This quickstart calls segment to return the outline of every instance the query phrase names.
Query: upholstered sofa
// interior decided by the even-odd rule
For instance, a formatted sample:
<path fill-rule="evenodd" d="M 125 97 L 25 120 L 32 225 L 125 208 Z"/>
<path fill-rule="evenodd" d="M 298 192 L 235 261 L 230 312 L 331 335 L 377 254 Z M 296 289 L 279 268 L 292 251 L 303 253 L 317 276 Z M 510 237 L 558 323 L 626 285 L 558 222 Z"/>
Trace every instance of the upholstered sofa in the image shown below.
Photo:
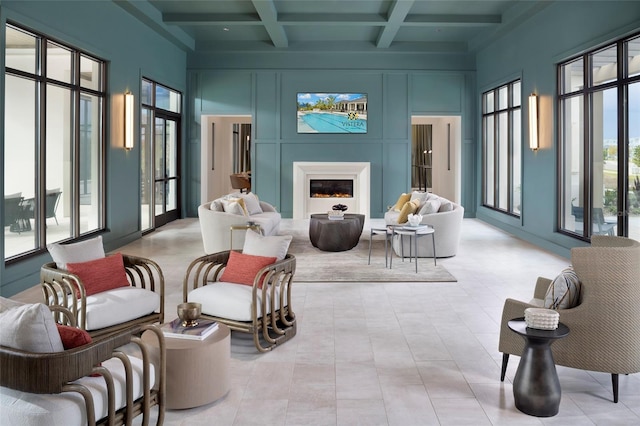
<path fill-rule="evenodd" d="M 416 207 L 413 213 L 422 215 L 421 224 L 427 224 L 433 226 L 435 230 L 435 242 L 436 254 L 438 258 L 456 256 L 458 248 L 464 212 L 464 208 L 458 204 L 432 193 L 413 191 L 410 195 L 409 202 L 413 202 Z M 385 213 L 384 217 L 386 225 L 396 225 L 407 224 L 402 208 L 397 203 Z M 417 257 L 434 257 L 431 238 L 419 238 L 417 242 Z M 393 249 L 398 256 L 402 254 L 401 241 L 404 246 L 404 254 L 410 253 L 410 239 L 395 235 L 393 241 Z"/>
<path fill-rule="evenodd" d="M 259 200 L 253 193 L 233 193 L 199 206 L 198 213 L 205 254 L 211 254 L 232 249 L 242 249 L 244 242 L 245 232 L 241 230 L 231 232 L 231 226 L 246 226 L 250 222 L 260 226 L 263 235 L 278 235 L 281 217 L 272 204 Z"/>

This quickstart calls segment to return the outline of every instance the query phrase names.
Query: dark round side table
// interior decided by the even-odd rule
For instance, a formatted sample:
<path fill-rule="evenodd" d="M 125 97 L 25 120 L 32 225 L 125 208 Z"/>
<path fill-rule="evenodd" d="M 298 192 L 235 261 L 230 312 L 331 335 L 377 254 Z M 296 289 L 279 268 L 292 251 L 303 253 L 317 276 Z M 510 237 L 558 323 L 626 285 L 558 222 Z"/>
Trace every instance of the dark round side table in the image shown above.
<path fill-rule="evenodd" d="M 321 250 L 335 252 L 350 250 L 358 244 L 363 229 L 365 218 L 364 214 L 344 214 L 343 220 L 335 220 L 329 219 L 327 214 L 313 214 L 310 216 L 309 231 L 309 235 L 312 245 Z"/>
<path fill-rule="evenodd" d="M 542 330 L 527 327 L 523 317 L 508 321 L 508 326 L 511 330 L 525 338 L 525 346 L 516 373 L 513 384 L 513 391 L 516 408 L 527 414 L 539 417 L 551 417 L 558 413 L 561 396 L 561 389 L 550 345 L 557 339 L 565 337 L 569 334 L 569 328 L 560 322 L 556 330 Z"/>

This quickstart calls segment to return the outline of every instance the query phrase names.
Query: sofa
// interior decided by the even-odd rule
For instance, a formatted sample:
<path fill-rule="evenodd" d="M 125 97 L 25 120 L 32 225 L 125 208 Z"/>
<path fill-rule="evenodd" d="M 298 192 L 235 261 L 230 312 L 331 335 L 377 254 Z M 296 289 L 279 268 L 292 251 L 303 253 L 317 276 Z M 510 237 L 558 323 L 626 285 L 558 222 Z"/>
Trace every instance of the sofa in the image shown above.
<path fill-rule="evenodd" d="M 462 222 L 464 214 L 464 208 L 458 204 L 432 193 L 414 191 L 402 195 L 395 204 L 385 213 L 384 217 L 386 225 L 397 225 L 408 224 L 406 219 L 407 213 L 422 215 L 421 224 L 431 225 L 435 230 L 435 240 L 436 254 L 438 258 L 456 256 L 459 244 Z M 431 238 L 417 238 L 417 257 L 434 257 L 433 246 Z M 400 256 L 403 249 L 401 242 L 404 246 L 404 254 L 410 253 L 410 239 L 395 235 L 392 244 L 395 253 Z"/>
<path fill-rule="evenodd" d="M 259 225 L 263 235 L 278 235 L 281 217 L 274 206 L 266 202 L 259 200 L 255 194 L 250 193 L 232 193 L 198 206 L 198 214 L 205 254 L 211 254 L 232 249 L 242 249 L 246 232 L 242 230 L 231 232 L 231 226 L 245 226 L 250 223 Z"/>

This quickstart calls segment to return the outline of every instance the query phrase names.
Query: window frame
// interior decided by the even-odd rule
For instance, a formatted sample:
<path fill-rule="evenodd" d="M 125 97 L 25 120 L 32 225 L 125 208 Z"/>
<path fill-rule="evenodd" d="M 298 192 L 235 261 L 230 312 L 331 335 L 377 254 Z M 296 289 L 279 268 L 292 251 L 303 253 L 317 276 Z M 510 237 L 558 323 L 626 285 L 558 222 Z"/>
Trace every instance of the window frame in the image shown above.
<path fill-rule="evenodd" d="M 625 49 L 625 43 L 640 37 L 640 33 L 635 33 L 605 44 L 596 46 L 589 50 L 559 62 L 556 67 L 557 85 L 557 149 L 556 156 L 558 164 L 557 169 L 557 192 L 556 229 L 558 233 L 589 242 L 593 233 L 594 186 L 594 160 L 595 156 L 594 129 L 594 95 L 612 89 L 616 90 L 617 158 L 617 180 L 616 184 L 617 200 L 616 206 L 617 210 L 616 235 L 625 236 L 629 235 L 629 197 L 628 190 L 619 190 L 628 187 L 629 167 L 628 163 L 632 154 L 629 150 L 629 115 L 629 86 L 640 83 L 640 74 L 630 77 L 625 74 L 628 68 L 628 55 Z M 568 229 L 565 223 L 567 213 L 565 208 L 567 196 L 571 196 L 571 182 L 565 187 L 567 141 L 565 135 L 565 108 L 563 102 L 577 97 L 582 97 L 581 126 L 583 134 L 581 142 L 583 175 L 580 183 L 584 217 L 582 235 L 576 230 Z M 593 57 L 598 54 L 615 47 L 616 54 L 616 78 L 599 83 L 594 81 L 594 72 Z M 582 86 L 572 90 L 571 84 L 567 82 L 563 67 L 582 61 Z"/>
<path fill-rule="evenodd" d="M 516 201 L 513 195 L 516 191 L 514 187 L 515 169 L 515 161 L 520 162 L 520 188 L 522 188 L 522 145 L 523 141 L 522 132 L 522 79 L 518 77 L 483 92 L 481 96 L 481 153 L 482 159 L 481 200 L 482 206 L 491 210 L 517 218 L 521 217 L 522 209 L 515 206 L 522 204 L 522 194 L 520 189 L 520 198 Z M 506 182 L 507 186 L 506 191 L 501 191 L 500 174 L 500 141 L 501 137 L 500 126 L 500 114 L 506 114 L 507 125 L 506 134 L 507 139 Z M 515 133 L 513 115 L 520 114 L 519 158 L 514 158 Z M 487 121 L 492 117 L 492 170 L 488 170 L 488 156 L 487 147 L 489 142 L 487 138 L 488 134 Z M 499 102 L 499 90 L 507 88 L 507 104 L 504 108 Z M 488 204 L 488 176 L 491 172 L 493 204 Z M 520 96 L 520 101 L 519 105 L 514 105 L 514 98 L 515 86 L 519 86 Z M 487 98 L 489 94 L 493 94 L 493 107 L 491 112 L 487 111 Z M 507 197 L 506 204 L 506 209 L 500 207 L 501 201 L 500 192 L 505 192 Z"/>
<path fill-rule="evenodd" d="M 107 61 L 82 49 L 78 48 L 13 21 L 7 20 L 3 29 L 5 33 L 9 27 L 35 38 L 36 66 L 32 73 L 5 65 L 4 75 L 34 81 L 35 91 L 34 131 L 35 157 L 33 161 L 35 172 L 34 192 L 35 208 L 33 232 L 35 233 L 33 248 L 8 256 L 3 249 L 5 265 L 9 265 L 46 251 L 46 198 L 47 178 L 46 164 L 47 144 L 47 87 L 55 87 L 68 90 L 70 99 L 69 119 L 71 124 L 69 140 L 72 162 L 70 168 L 71 177 L 70 228 L 69 237 L 54 241 L 58 243 L 85 239 L 104 232 L 106 228 L 106 141 L 107 113 L 109 106 L 107 88 Z M 99 129 L 95 132 L 99 139 L 97 151 L 99 157 L 96 163 L 98 182 L 97 188 L 97 226 L 84 232 L 80 228 L 80 187 L 81 103 L 81 99 L 88 96 L 97 98 L 99 102 Z M 49 44 L 71 51 L 71 75 L 68 82 L 47 75 L 48 49 Z M 98 63 L 98 90 L 83 85 L 81 62 L 82 58 L 87 58 Z"/>

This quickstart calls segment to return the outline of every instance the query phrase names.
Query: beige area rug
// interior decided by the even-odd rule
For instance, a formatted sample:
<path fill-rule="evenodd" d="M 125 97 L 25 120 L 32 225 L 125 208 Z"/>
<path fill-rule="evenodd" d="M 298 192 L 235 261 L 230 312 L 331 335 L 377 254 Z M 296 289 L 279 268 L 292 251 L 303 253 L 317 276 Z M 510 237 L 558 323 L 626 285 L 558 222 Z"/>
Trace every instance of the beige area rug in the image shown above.
<path fill-rule="evenodd" d="M 375 236 L 372 245 L 371 264 L 368 266 L 369 231 L 365 229 L 357 246 L 348 251 L 338 252 L 328 252 L 322 251 L 313 246 L 308 238 L 308 230 L 290 230 L 280 233 L 294 235 L 288 252 L 296 256 L 296 266 L 295 281 L 304 282 L 457 282 L 456 278 L 449 273 L 444 267 L 439 264 L 435 266 L 432 258 L 418 258 L 418 273 L 415 272 L 415 264 L 407 259 L 403 262 L 401 258 L 394 255 L 392 269 L 385 268 L 384 241 L 381 236 Z"/>

